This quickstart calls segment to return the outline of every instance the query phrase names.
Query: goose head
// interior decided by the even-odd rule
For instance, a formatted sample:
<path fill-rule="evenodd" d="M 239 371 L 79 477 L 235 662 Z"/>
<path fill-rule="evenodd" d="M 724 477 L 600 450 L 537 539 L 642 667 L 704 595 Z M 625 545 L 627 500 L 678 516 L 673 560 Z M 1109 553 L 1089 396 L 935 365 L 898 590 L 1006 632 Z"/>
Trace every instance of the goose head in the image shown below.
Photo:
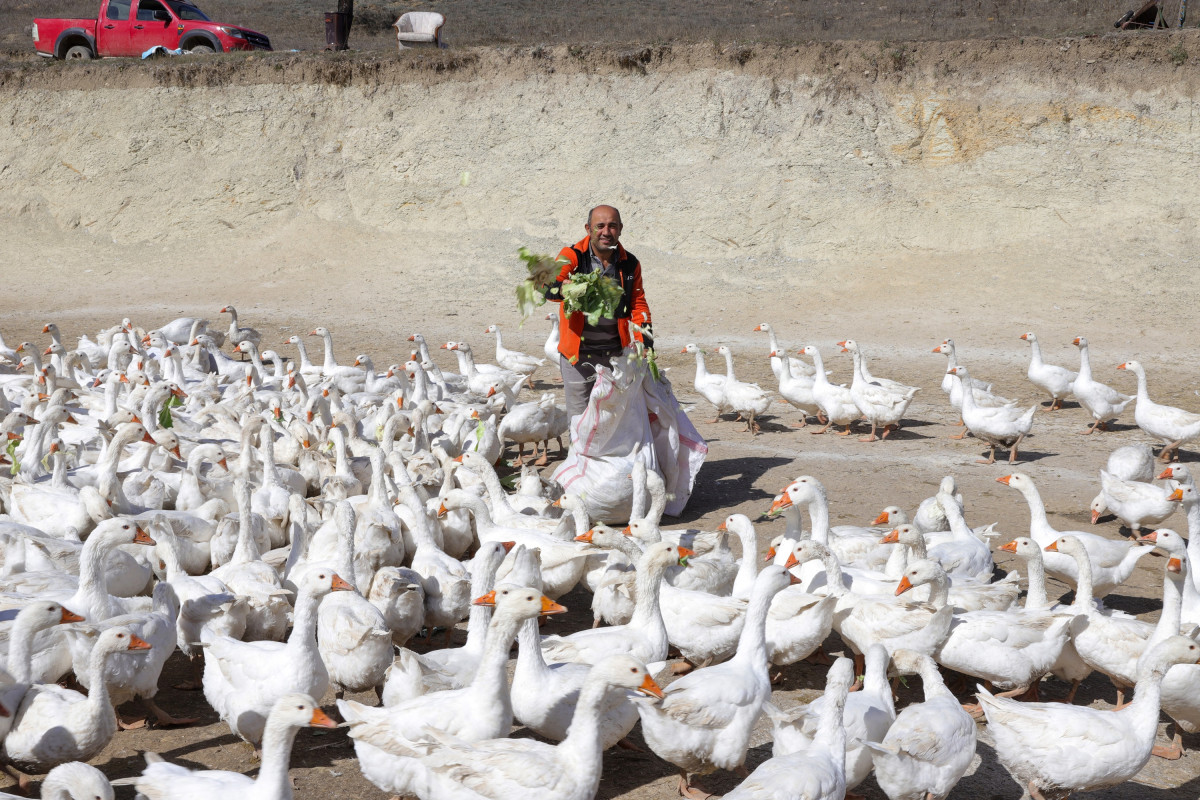
<path fill-rule="evenodd" d="M 47 600 L 34 602 L 21 609 L 16 618 L 16 625 L 38 631 L 62 624 L 81 622 L 85 621 L 83 616 L 76 614 L 57 602 Z"/>
<path fill-rule="evenodd" d="M 1152 543 L 1158 548 L 1165 551 L 1169 555 L 1167 568 L 1168 572 L 1180 573 L 1187 562 L 1187 541 L 1179 534 L 1173 530 L 1161 528 L 1139 538 L 1140 542 Z"/>
<path fill-rule="evenodd" d="M 898 526 L 908 523 L 907 513 L 897 506 L 889 506 L 884 508 L 878 516 L 873 521 L 872 525 L 889 525 Z"/>
<path fill-rule="evenodd" d="M 941 582 L 947 580 L 945 571 L 941 564 L 930 559 L 911 562 L 900 580 L 895 593 L 897 596 L 919 585 Z"/>
<path fill-rule="evenodd" d="M 763 322 L 765 323 L 761 323 L 752 330 L 755 332 L 769 332 L 772 330 L 770 324 Z"/>
<path fill-rule="evenodd" d="M 311 727 L 336 728 L 338 724 L 325 714 L 310 696 L 300 693 L 286 694 L 277 700 L 270 711 L 268 724 L 281 724 L 289 728 Z"/>
<path fill-rule="evenodd" d="M 472 601 L 473 605 L 495 606 L 495 618 L 504 617 L 521 620 L 532 619 L 540 615 L 549 615 L 566 613 L 568 609 L 545 596 L 537 589 L 506 584 Z"/>
<path fill-rule="evenodd" d="M 1031 344 L 1037 343 L 1037 338 L 1034 333 L 1028 332 L 1023 334 L 1019 338 L 1027 341 Z"/>
<path fill-rule="evenodd" d="M 1001 546 L 1000 549 L 1004 551 L 1010 552 L 1025 560 L 1029 561 L 1042 560 L 1041 549 L 1030 537 L 1018 537 Z"/>
<path fill-rule="evenodd" d="M 644 664 L 632 656 L 621 654 L 606 657 L 598 662 L 589 672 L 588 680 L 602 681 L 609 686 L 631 690 L 640 694 L 660 699 L 664 696 L 662 690 L 648 672 Z"/>
<path fill-rule="evenodd" d="M 94 646 L 94 652 L 108 653 L 127 652 L 125 651 L 146 653 L 151 649 L 151 645 L 137 636 L 127 627 L 119 626 L 105 630 L 98 638 Z"/>
<path fill-rule="evenodd" d="M 637 565 L 637 569 L 649 573 L 661 573 L 671 566 L 687 566 L 686 558 L 694 555 L 694 551 L 688 548 L 673 545 L 667 542 L 658 542 L 647 547 Z"/>

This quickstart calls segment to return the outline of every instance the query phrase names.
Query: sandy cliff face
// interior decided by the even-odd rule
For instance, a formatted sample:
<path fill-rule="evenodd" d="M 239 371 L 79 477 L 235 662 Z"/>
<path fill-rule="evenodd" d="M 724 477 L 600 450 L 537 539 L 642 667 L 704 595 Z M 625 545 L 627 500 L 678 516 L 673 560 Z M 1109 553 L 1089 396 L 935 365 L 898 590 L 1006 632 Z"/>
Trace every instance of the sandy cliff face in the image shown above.
<path fill-rule="evenodd" d="M 738 264 L 759 263 L 745 288 L 799 284 L 815 276 L 849 289 L 884 283 L 899 292 L 952 280 L 963 266 L 1001 269 L 1040 270 L 1041 286 L 1068 291 L 1079 278 L 1103 285 L 1184 262 L 1196 241 L 1195 72 L 1171 63 L 1168 40 L 1107 40 L 931 44 L 888 50 L 874 43 L 722 53 L 706 48 L 633 51 L 473 52 L 433 67 L 391 61 L 313 63 L 279 56 L 254 62 L 53 68 L 7 73 L 0 82 L 0 220 L 37 240 L 129 249 L 113 259 L 135 262 L 159 251 L 241 271 L 318 264 L 354 269 L 365 262 L 446 267 L 469 259 L 500 288 L 512 281 L 510 253 L 520 243 L 551 246 L 577 235 L 585 208 L 601 200 L 620 204 L 639 251 L 739 287 Z"/>

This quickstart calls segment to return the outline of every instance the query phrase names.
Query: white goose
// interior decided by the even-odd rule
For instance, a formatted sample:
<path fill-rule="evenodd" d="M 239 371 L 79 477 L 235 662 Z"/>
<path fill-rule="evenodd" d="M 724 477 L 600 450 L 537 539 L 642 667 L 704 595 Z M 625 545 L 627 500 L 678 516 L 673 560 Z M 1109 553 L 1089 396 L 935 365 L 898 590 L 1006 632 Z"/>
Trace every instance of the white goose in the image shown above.
<path fill-rule="evenodd" d="M 802 377 L 811 377 L 814 372 L 814 367 L 800 359 L 788 356 L 785 348 L 780 347 L 774 329 L 768 323 L 764 322 L 753 328 L 754 332 L 764 332 L 768 334 L 770 351 L 770 362 L 772 371 L 777 380 L 781 380 L 784 373 L 784 363 L 787 362 L 788 370 L 793 376 Z"/>
<path fill-rule="evenodd" d="M 1200 436 L 1200 414 L 1186 411 L 1182 409 L 1156 403 L 1149 398 L 1145 369 L 1139 362 L 1130 360 L 1117 367 L 1134 372 L 1137 377 L 1137 403 L 1135 407 L 1135 423 L 1145 432 L 1161 440 L 1164 445 L 1158 457 L 1165 462 L 1178 459 L 1178 449 L 1182 444 Z"/>
<path fill-rule="evenodd" d="M 893 653 L 893 663 L 900 674 L 920 674 L 923 686 L 924 702 L 910 704 L 899 713 L 880 743 L 863 742 L 872 751 L 876 780 L 887 796 L 893 800 L 944 800 L 967 771 L 975 757 L 977 741 L 975 721 L 966 713 L 946 686 L 936 663 L 929 657 L 901 649 Z"/>
<path fill-rule="evenodd" d="M 120 784 L 132 783 L 141 797 L 147 800 L 222 800 L 235 797 L 244 800 L 292 800 L 293 786 L 288 774 L 290 755 L 296 734 L 301 727 L 336 728 L 336 723 L 325 714 L 311 697 L 302 693 L 282 695 L 273 705 L 268 716 L 263 738 L 262 757 L 256 779 L 239 773 L 220 770 L 194 770 L 167 762 L 155 753 L 145 753 L 147 765 L 140 777 L 133 779 L 121 779 Z"/>
<path fill-rule="evenodd" d="M 1023 473 L 1012 473 L 996 480 L 1019 491 L 1026 500 L 1030 513 L 1030 537 L 1043 548 L 1054 542 L 1063 535 L 1069 535 L 1077 539 L 1088 552 L 1092 565 L 1092 584 L 1095 599 L 1102 598 L 1130 577 L 1139 559 L 1148 554 L 1149 548 L 1138 546 L 1132 542 L 1112 539 L 1081 531 L 1058 531 L 1050 525 L 1044 504 L 1033 480 Z M 1045 569 L 1074 587 L 1078 579 L 1078 568 L 1075 559 L 1060 554 L 1049 553 L 1045 554 Z"/>
<path fill-rule="evenodd" d="M 816 401 L 813 391 L 813 386 L 815 381 L 813 377 L 792 372 L 790 362 L 800 360 L 787 358 L 784 352 L 784 358 L 776 359 L 778 351 L 772 350 L 773 363 L 778 359 L 781 366 L 778 378 L 780 395 L 790 404 L 802 412 L 800 422 L 793 426 L 802 428 L 807 426 L 807 415 L 815 415 L 819 421 L 824 422 L 824 415 Z"/>
<path fill-rule="evenodd" d="M 812 433 L 817 434 L 825 433 L 832 425 L 845 425 L 845 430 L 839 435 L 850 435 L 850 425 L 860 418 L 861 414 L 848 388 L 832 384 L 827 379 L 822 358 L 816 347 L 808 344 L 798 352 L 812 358 L 815 368 L 813 390 L 813 396 L 828 421 L 824 428 Z"/>
<path fill-rule="evenodd" d="M 689 773 L 705 774 L 718 769 L 736 769 L 744 762 L 751 732 L 771 692 L 765 640 L 765 624 L 772 598 L 790 583 L 791 577 L 784 567 L 769 564 L 756 579 L 735 655 L 729 661 L 697 670 L 670 684 L 661 704 L 638 703 L 646 742 L 656 754 L 675 765 L 680 771 L 679 789 L 686 797 L 699 797 L 702 793 L 690 784 Z"/>
<path fill-rule="evenodd" d="M 1092 376 L 1087 339 L 1082 337 L 1077 337 L 1072 341 L 1080 350 L 1080 368 L 1073 384 L 1073 394 L 1080 404 L 1093 417 L 1094 423 L 1081 434 L 1093 434 L 1098 429 L 1107 431 L 1107 423 L 1115 420 L 1135 398 L 1121 393 L 1105 384 L 1094 380 Z"/>
<path fill-rule="evenodd" d="M 1063 367 L 1044 363 L 1039 341 L 1033 332 L 1022 334 L 1020 338 L 1029 342 L 1031 349 L 1031 360 L 1027 372 L 1027 376 L 1031 382 L 1051 395 L 1052 402 L 1047 410 L 1054 410 L 1062 407 L 1062 400 L 1073 395 L 1073 383 L 1078 374 Z"/>
<path fill-rule="evenodd" d="M 1120 522 L 1130 529 L 1136 537 L 1142 526 L 1154 527 L 1172 515 L 1180 505 L 1171 498 L 1173 489 L 1138 481 L 1127 481 L 1112 475 L 1105 470 L 1101 470 L 1101 488 L 1100 502 L 1093 501 L 1091 508 L 1093 525 L 1098 522 L 1104 510 L 1112 511 Z"/>
<path fill-rule="evenodd" d="M 231 305 L 225 305 L 218 313 L 228 313 L 231 317 L 227 338 L 231 346 L 235 348 L 243 342 L 250 342 L 257 347 L 261 342 L 261 332 L 249 327 L 238 327 L 238 313 L 235 307 Z M 191 341 L 195 345 L 195 338 Z"/>
<path fill-rule="evenodd" d="M 27 773 L 41 774 L 62 763 L 89 760 L 99 754 L 117 731 L 117 723 L 106 684 L 102 676 L 109 656 L 123 651 L 149 651 L 149 646 L 124 627 L 104 631 L 93 649 L 88 665 L 92 690 L 86 695 L 52 684 L 35 684 L 29 688 L 14 716 L 12 727 L 0 747 L 0 756 L 4 761 Z"/>
<path fill-rule="evenodd" d="M 979 463 L 992 464 L 995 460 L 995 450 L 999 445 L 1010 449 L 1009 463 L 1015 463 L 1019 444 L 1032 429 L 1033 415 L 1038 406 L 1031 406 L 1027 412 L 1005 406 L 988 408 L 976 405 L 972 391 L 963 394 L 962 420 L 972 434 L 988 443 L 990 447 L 989 458 L 985 460 L 980 459 Z M 951 370 L 961 377 L 970 378 L 966 367 L 959 365 Z"/>
<path fill-rule="evenodd" d="M 43 781 L 40 794 L 42 800 L 114 800 L 113 788 L 104 774 L 94 767 L 80 762 L 69 762 L 53 768 Z M 28 800 L 27 796 L 0 792 L 0 800 Z"/>
<path fill-rule="evenodd" d="M 854 340 L 845 340 L 839 343 L 845 352 L 851 352 L 854 364 L 854 374 L 850 389 L 852 399 L 865 420 L 871 423 L 871 431 L 866 437 L 860 437 L 860 441 L 869 442 L 876 441 L 876 428 L 882 428 L 881 438 L 886 439 L 891 431 L 897 429 L 912 400 L 919 388 L 904 386 L 893 381 L 883 385 L 878 378 L 873 381 L 868 379 L 863 355 Z"/>
<path fill-rule="evenodd" d="M 600 783 L 602 749 L 599 734 L 599 713 L 612 688 L 633 690 L 660 698 L 663 694 L 641 663 L 629 656 L 615 655 L 594 666 L 580 693 L 568 736 L 557 746 L 529 739 L 490 738 L 483 741 L 472 741 L 435 730 L 417 743 L 381 729 L 352 728 L 355 740 L 409 756 L 416 774 L 411 791 L 423 800 L 446 800 L 450 798 L 500 800 L 592 800 Z"/>
<path fill-rule="evenodd" d="M 311 696 L 324 694 L 329 685 L 329 676 L 317 649 L 316 634 L 319 607 L 322 597 L 333 591 L 351 591 L 351 586 L 330 570 L 313 569 L 300 577 L 293 629 L 286 644 L 271 641 L 243 642 L 228 637 L 205 635 L 207 649 L 203 684 L 206 699 L 239 737 L 255 745 L 262 741 L 267 716 L 278 697 L 299 691 Z"/>
<path fill-rule="evenodd" d="M 1120 711 L 1113 711 L 1049 703 L 1026 703 L 993 696 L 981 688 L 979 695 L 999 760 L 1022 786 L 1027 786 L 1032 797 L 1059 800 L 1076 791 L 1085 791 L 1116 785 L 1133 778 L 1149 760 L 1156 736 L 1163 677 L 1172 666 L 1200 661 L 1200 644 L 1178 635 L 1156 645 L 1140 661 L 1135 700 Z"/>
<path fill-rule="evenodd" d="M 563 613 L 567 610 L 532 588 L 502 587 L 492 598 L 476 598 L 475 603 L 495 603 L 495 611 L 489 625 L 484 653 L 472 682 L 465 687 L 422 695 L 390 707 L 372 708 L 350 701 L 338 700 L 338 708 L 349 725 L 363 774 L 377 786 L 402 795 L 410 795 L 420 790 L 422 772 L 420 762 L 391 743 L 425 739 L 430 729 L 466 741 L 493 739 L 508 732 L 512 723 L 512 709 L 507 677 L 508 653 L 522 623 L 541 614 Z"/>
<path fill-rule="evenodd" d="M 845 755 L 848 735 L 842 719 L 849 688 L 853 680 L 853 668 L 849 659 L 840 658 L 827 673 L 826 689 L 822 697 L 824 701 L 817 724 L 817 735 L 807 749 L 785 753 L 775 752 L 772 758 L 764 762 L 739 785 L 724 796 L 730 800 L 790 800 L 797 797 L 806 800 L 842 800 L 847 794 Z"/>
<path fill-rule="evenodd" d="M 727 368 L 724 391 L 724 399 L 728 407 L 746 419 L 748 431 L 756 435 L 761 429 L 754 418 L 765 413 L 771 405 L 771 396 L 758 385 L 738 380 L 735 375 L 731 350 L 723 344 L 714 350 L 725 358 Z"/>
<path fill-rule="evenodd" d="M 532 375 L 538 368 L 546 363 L 546 359 L 540 359 L 530 355 L 504 347 L 499 326 L 493 323 L 485 329 L 484 333 L 494 333 L 496 337 L 496 363 L 505 369 L 525 375 Z"/>

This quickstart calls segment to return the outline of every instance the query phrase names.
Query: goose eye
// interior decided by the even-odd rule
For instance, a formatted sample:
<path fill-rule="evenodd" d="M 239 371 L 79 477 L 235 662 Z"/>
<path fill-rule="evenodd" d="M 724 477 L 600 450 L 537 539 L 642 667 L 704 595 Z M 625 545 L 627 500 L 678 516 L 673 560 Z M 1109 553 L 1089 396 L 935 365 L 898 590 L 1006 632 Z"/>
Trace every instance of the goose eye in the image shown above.
<path fill-rule="evenodd" d="M 534 599 L 533 596 L 527 596 L 527 600 L 531 601 Z"/>
<path fill-rule="evenodd" d="M 631 667 L 630 670 L 631 673 L 635 673 L 637 672 L 637 668 L 635 667 Z"/>

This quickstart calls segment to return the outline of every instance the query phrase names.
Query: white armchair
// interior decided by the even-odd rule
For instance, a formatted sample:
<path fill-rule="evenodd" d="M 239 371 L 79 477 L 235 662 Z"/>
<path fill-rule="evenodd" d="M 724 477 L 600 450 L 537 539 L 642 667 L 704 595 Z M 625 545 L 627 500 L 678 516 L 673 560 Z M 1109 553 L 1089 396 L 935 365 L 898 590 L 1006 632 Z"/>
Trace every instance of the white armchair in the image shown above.
<path fill-rule="evenodd" d="M 398 45 L 400 49 L 405 49 L 407 45 L 418 43 L 431 43 L 438 47 L 444 47 L 440 38 L 440 31 L 445 22 L 445 17 L 441 13 L 433 12 L 418 12 L 405 12 L 393 25 L 397 30 Z"/>

